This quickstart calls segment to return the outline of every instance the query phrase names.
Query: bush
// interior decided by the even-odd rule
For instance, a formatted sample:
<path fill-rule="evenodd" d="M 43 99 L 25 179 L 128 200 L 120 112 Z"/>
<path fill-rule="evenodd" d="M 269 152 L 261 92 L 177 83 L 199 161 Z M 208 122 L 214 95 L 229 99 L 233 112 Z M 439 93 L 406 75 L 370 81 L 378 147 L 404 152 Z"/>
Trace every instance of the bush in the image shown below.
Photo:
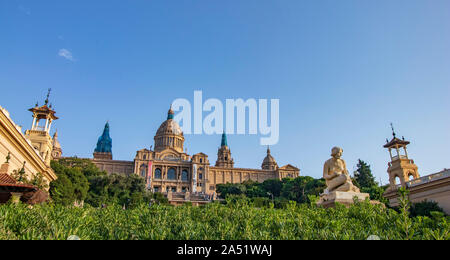
<path fill-rule="evenodd" d="M 432 201 L 425 201 L 418 203 L 413 203 L 410 209 L 410 213 L 412 217 L 423 216 L 432 217 L 432 212 L 439 212 L 444 213 L 443 208 L 439 207 L 437 202 Z"/>
<path fill-rule="evenodd" d="M 425 217 L 412 218 L 402 213 L 366 202 L 358 203 L 348 208 L 340 205 L 333 209 L 325 209 L 312 205 L 289 202 L 281 209 L 270 207 L 255 208 L 247 199 L 240 199 L 236 196 L 231 196 L 228 204 L 211 203 L 201 207 L 157 205 L 139 204 L 132 208 L 123 210 L 122 205 L 113 204 L 105 208 L 96 208 L 89 206 L 81 208 L 50 204 L 37 205 L 30 208 L 23 204 L 10 204 L 0 205 L 0 239 L 40 239 L 65 240 L 72 235 L 76 235 L 83 240 L 127 240 L 136 239 L 147 240 L 151 239 L 164 240 L 315 240 L 365 240 L 371 235 L 376 235 L 384 240 L 394 240 L 411 239 L 415 240 L 430 239 L 450 240 L 450 218 L 433 212 L 431 218 Z"/>

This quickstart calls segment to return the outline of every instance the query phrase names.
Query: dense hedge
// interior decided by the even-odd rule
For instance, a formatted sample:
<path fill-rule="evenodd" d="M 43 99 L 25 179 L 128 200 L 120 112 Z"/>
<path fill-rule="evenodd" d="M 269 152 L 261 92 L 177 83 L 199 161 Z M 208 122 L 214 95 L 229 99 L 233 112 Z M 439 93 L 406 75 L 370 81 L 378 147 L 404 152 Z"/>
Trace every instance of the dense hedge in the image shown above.
<path fill-rule="evenodd" d="M 188 240 L 223 239 L 227 240 L 242 239 L 260 240 L 283 239 L 366 239 L 371 235 L 378 235 L 382 240 L 405 239 L 450 239 L 450 219 L 437 212 L 431 218 L 425 217 L 410 218 L 408 212 L 399 212 L 366 203 L 359 203 L 349 208 L 340 205 L 335 209 L 324 209 L 308 204 L 299 205 L 292 201 L 284 210 L 267 207 L 258 208 L 245 201 L 234 201 L 226 205 L 212 203 L 202 207 L 157 205 L 149 206 L 143 204 L 132 209 L 123 210 L 119 205 L 101 209 L 90 207 L 80 208 L 57 205 L 38 205 L 30 208 L 25 205 L 0 205 L 0 239 L 57 239 L 64 240 L 73 235 L 79 236 L 82 240 L 101 239 L 175 239 Z"/>

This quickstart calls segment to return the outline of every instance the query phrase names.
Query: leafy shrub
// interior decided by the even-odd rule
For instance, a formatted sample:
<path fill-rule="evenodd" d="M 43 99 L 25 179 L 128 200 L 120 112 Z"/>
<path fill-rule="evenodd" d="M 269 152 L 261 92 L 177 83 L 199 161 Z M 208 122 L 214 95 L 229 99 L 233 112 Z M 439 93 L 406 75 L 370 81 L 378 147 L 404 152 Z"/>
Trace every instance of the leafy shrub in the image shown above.
<path fill-rule="evenodd" d="M 410 212 L 412 217 L 423 216 L 432 217 L 432 212 L 439 212 L 444 213 L 443 209 L 439 206 L 437 202 L 432 201 L 428 201 L 424 201 L 419 203 L 415 203 L 411 205 Z"/>
<path fill-rule="evenodd" d="M 412 218 L 407 214 L 365 202 L 358 203 L 348 208 L 340 204 L 334 209 L 327 209 L 307 204 L 297 204 L 291 201 L 285 204 L 283 210 L 272 207 L 254 207 L 249 200 L 230 196 L 228 204 L 211 203 L 201 207 L 183 206 L 176 207 L 154 204 L 140 204 L 132 208 L 124 210 L 121 205 L 111 205 L 106 208 L 96 208 L 89 206 L 82 208 L 64 206 L 56 204 L 47 204 L 37 205 L 30 208 L 23 204 L 10 204 L 0 205 L 0 239 L 52 239 L 65 240 L 72 235 L 76 235 L 83 240 L 99 240 L 147 239 L 170 240 L 273 240 L 297 240 L 301 239 L 312 240 L 324 239 L 337 240 L 364 240 L 373 234 L 384 240 L 420 239 L 450 239 L 450 218 L 436 212 L 432 212 L 432 217 L 422 217 Z"/>

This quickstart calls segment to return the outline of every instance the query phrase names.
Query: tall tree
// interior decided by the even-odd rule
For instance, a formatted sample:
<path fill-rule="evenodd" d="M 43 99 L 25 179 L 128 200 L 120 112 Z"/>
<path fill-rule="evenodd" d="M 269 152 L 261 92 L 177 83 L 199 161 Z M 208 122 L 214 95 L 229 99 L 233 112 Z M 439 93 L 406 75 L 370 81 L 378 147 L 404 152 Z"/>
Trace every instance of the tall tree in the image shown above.
<path fill-rule="evenodd" d="M 354 175 L 354 178 L 357 183 L 360 187 L 361 188 L 371 188 L 375 186 L 378 186 L 378 184 L 375 180 L 375 178 L 372 173 L 370 167 L 367 163 L 360 159 L 359 158 L 357 166 L 357 169 Z"/>

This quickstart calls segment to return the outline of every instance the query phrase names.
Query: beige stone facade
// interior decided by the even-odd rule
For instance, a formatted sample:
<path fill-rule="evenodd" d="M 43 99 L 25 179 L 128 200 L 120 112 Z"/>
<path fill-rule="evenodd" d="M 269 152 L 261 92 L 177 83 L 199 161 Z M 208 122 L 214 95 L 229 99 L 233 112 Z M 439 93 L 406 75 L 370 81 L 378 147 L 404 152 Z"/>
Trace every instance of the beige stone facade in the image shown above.
<path fill-rule="evenodd" d="M 399 205 L 399 197 L 398 190 L 402 187 L 406 188 L 409 192 L 409 199 L 412 203 L 416 203 L 426 201 L 433 201 L 438 203 L 441 208 L 448 214 L 450 214 L 450 170 L 446 169 L 440 172 L 422 177 L 419 176 L 418 167 L 413 160 L 408 157 L 407 146 L 411 143 L 403 138 L 401 139 L 397 138 L 395 132 L 393 132 L 393 139 L 389 141 L 383 146 L 389 150 L 391 160 L 388 164 L 388 170 L 390 185 L 383 196 L 389 200 L 391 206 L 395 207 Z"/>
<path fill-rule="evenodd" d="M 169 109 L 167 120 L 163 122 L 157 131 L 154 140 L 155 145 L 154 149 L 144 149 L 137 151 L 134 161 L 118 161 L 106 159 L 102 157 L 94 156 L 93 162 L 101 169 L 110 173 L 131 174 L 136 174 L 146 179 L 148 189 L 156 192 L 171 193 L 171 197 L 181 197 L 199 193 L 209 195 L 215 195 L 217 184 L 236 183 L 241 183 L 248 180 L 262 182 L 268 179 L 280 179 L 288 177 L 293 178 L 298 177 L 300 173 L 299 169 L 289 164 L 282 167 L 278 166 L 269 149 L 266 157 L 263 161 L 262 169 L 235 168 L 231 152 L 226 141 L 226 136 L 222 136 L 222 143 L 218 150 L 218 157 L 215 166 L 211 166 L 208 156 L 203 153 L 198 153 L 191 156 L 184 151 L 184 136 L 179 126 L 173 119 L 173 111 Z"/>
<path fill-rule="evenodd" d="M 0 158 L 0 162 L 3 166 L 0 173 L 11 175 L 15 171 L 19 171 L 23 168 L 28 179 L 31 179 L 37 173 L 41 173 L 47 183 L 56 180 L 56 175 L 50 167 L 50 163 L 52 148 L 52 139 L 46 130 L 29 130 L 27 135 L 24 135 L 21 128 L 13 122 L 8 111 L 0 106 Z M 3 164 L 8 156 L 9 153 L 8 164 Z"/>

